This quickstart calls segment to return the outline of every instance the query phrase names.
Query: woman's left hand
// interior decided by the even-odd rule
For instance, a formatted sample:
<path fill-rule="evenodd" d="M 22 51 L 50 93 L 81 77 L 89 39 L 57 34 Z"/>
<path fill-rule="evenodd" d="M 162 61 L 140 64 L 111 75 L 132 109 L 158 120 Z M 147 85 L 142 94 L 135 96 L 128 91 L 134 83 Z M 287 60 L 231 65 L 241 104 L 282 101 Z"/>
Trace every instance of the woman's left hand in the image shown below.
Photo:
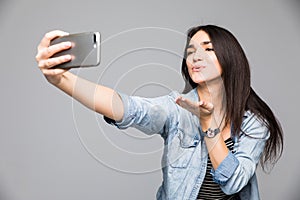
<path fill-rule="evenodd" d="M 214 107 L 212 103 L 203 101 L 201 100 L 198 102 L 194 102 L 181 96 L 178 96 L 175 101 L 178 105 L 194 114 L 195 115 L 201 120 L 208 121 L 210 120 L 213 113 Z"/>

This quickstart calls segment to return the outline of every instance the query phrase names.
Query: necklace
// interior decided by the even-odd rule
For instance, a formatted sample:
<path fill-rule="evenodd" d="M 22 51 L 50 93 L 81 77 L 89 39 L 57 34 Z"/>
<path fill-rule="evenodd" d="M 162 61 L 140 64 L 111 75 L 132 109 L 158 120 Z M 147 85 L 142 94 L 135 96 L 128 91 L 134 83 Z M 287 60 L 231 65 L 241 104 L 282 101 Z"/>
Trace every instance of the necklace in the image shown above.
<path fill-rule="evenodd" d="M 224 113 L 221 121 L 218 127 L 218 128 L 221 132 L 225 127 L 225 125 L 221 130 L 221 126 L 225 117 L 225 115 Z"/>

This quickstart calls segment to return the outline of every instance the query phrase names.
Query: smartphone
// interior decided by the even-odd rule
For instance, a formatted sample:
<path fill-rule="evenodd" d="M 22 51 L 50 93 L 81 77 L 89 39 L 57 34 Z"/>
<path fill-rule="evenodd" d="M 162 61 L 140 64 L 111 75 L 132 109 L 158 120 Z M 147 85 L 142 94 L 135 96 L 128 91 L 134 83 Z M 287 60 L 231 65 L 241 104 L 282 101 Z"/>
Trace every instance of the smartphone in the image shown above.
<path fill-rule="evenodd" d="M 72 58 L 73 59 L 68 62 L 56 66 L 53 68 L 61 68 L 66 69 L 73 68 L 86 67 L 90 67 L 99 65 L 100 61 L 100 33 L 98 32 L 86 32 L 82 33 L 78 33 L 60 37 L 55 39 L 51 41 L 50 45 L 52 45 L 67 41 L 69 41 L 72 43 L 72 47 L 70 49 L 59 52 L 53 55 L 51 58 L 69 54 Z"/>

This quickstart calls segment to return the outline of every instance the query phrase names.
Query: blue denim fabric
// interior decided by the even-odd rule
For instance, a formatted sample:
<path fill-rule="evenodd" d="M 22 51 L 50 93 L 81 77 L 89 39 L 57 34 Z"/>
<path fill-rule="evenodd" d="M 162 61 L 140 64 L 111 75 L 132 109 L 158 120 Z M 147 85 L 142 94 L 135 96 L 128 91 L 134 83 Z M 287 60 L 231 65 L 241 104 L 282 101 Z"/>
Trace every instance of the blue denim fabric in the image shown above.
<path fill-rule="evenodd" d="M 193 101 L 200 101 L 195 89 L 186 94 L 180 94 L 177 92 L 172 92 L 168 95 L 155 98 L 145 98 L 125 95 L 120 93 L 124 106 L 125 112 L 122 121 L 111 123 L 121 129 L 130 127 L 134 127 L 147 134 L 160 134 L 163 138 L 165 142 L 164 152 L 162 162 L 163 181 L 155 197 L 159 200 L 195 200 L 204 178 L 206 170 L 208 153 L 201 129 L 199 119 L 194 115 L 179 106 L 175 102 L 175 98 L 180 95 Z M 229 194 L 239 193 L 242 200 L 259 200 L 259 193 L 255 171 L 266 141 L 269 136 L 269 132 L 264 123 L 251 113 L 248 110 L 243 117 L 243 121 L 241 126 L 242 132 L 239 138 L 231 138 L 235 141 L 233 153 L 229 153 L 216 170 L 211 171 L 214 181 L 219 184 L 224 193 Z"/>

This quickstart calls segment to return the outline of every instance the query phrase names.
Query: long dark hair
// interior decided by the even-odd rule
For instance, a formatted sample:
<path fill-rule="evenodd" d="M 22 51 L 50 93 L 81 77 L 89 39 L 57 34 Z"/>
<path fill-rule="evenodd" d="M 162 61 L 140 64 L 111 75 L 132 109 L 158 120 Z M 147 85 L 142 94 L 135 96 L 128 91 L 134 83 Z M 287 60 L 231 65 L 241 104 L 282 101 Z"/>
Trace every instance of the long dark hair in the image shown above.
<path fill-rule="evenodd" d="M 207 25 L 203 26 L 192 27 L 188 32 L 187 37 L 187 41 L 184 53 L 184 57 L 182 63 L 182 74 L 186 82 L 185 93 L 188 88 L 193 88 L 197 87 L 197 84 L 193 82 L 189 75 L 186 63 L 186 59 L 187 55 L 186 50 L 193 35 L 202 30 L 208 34 L 212 43 L 217 58 L 222 68 L 222 77 L 225 89 L 226 97 L 226 115 L 225 120 L 226 124 L 231 122 L 233 126 L 233 134 L 239 136 L 241 129 L 242 119 L 245 111 L 250 111 L 258 116 L 266 125 L 270 132 L 270 136 L 266 143 L 263 154 L 261 158 L 261 166 L 265 171 L 265 165 L 269 163 L 273 166 L 278 160 L 281 157 L 283 149 L 283 132 L 280 124 L 269 107 L 254 91 L 250 84 L 250 67 L 246 56 L 241 46 L 235 37 L 226 29 L 213 25 Z"/>

